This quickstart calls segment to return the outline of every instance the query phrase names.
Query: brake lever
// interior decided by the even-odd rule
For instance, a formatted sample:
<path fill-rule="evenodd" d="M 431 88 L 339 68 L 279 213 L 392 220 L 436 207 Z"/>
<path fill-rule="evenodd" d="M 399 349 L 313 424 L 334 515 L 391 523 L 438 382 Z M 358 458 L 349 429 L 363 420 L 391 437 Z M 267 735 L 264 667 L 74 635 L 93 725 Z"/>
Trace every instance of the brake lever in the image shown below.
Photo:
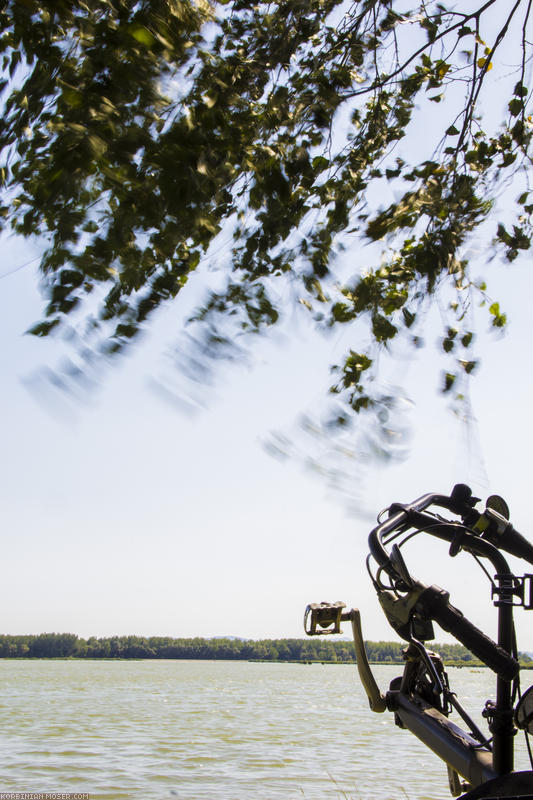
<path fill-rule="evenodd" d="M 407 567 L 398 545 L 394 544 L 392 548 L 391 547 L 390 561 L 394 569 L 401 580 L 405 584 L 406 588 L 410 588 L 414 585 L 414 581 Z"/>

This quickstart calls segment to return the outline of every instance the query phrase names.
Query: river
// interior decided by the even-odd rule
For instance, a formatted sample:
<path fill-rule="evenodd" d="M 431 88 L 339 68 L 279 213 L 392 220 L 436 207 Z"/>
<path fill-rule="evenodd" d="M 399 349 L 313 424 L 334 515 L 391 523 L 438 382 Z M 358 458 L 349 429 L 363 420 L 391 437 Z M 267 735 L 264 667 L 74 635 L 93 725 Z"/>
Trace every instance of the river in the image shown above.
<path fill-rule="evenodd" d="M 211 661 L 94 661 L 0 660 L 0 731 L 3 765 L 0 774 L 0 792 L 89 792 L 92 800 L 135 798 L 146 800 L 383 800 L 442 800 L 449 798 L 445 766 L 408 733 L 395 727 L 391 714 L 371 714 L 353 665 L 313 665 Z M 494 695 L 493 674 L 487 670 L 450 669 L 450 684 L 477 721 L 485 699 Z M 384 665 L 374 670 L 383 689 L 402 668 Z M 528 767 L 523 738 L 518 736 L 517 767 Z"/>

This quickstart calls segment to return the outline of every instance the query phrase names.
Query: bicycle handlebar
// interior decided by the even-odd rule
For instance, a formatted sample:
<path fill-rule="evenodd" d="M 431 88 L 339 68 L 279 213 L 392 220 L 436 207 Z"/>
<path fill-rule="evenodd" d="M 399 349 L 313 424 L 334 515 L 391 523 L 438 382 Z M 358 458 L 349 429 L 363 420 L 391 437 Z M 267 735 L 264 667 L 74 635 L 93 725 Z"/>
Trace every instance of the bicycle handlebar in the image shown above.
<path fill-rule="evenodd" d="M 440 506 L 468 521 L 469 525 L 479 520 L 483 516 L 472 507 L 476 501 L 467 486 L 457 485 L 450 496 L 435 494 L 426 494 L 408 505 L 392 504 L 389 518 L 374 528 L 369 535 L 370 552 L 382 569 L 386 571 L 393 580 L 400 581 L 405 585 L 406 575 L 401 573 L 384 546 L 383 538 L 395 531 L 412 528 L 420 530 L 449 542 L 457 552 L 462 549 L 490 560 L 498 575 L 510 575 L 510 569 L 505 558 L 496 543 L 503 549 L 512 551 L 516 543 L 512 537 L 514 530 L 510 524 L 504 529 L 504 534 L 512 534 L 506 541 L 502 535 L 490 539 L 482 538 L 471 530 L 464 521 L 446 521 L 425 512 L 429 506 Z M 503 639 L 498 645 L 488 637 L 465 617 L 462 612 L 450 604 L 448 594 L 437 586 L 425 587 L 417 582 L 417 586 L 423 589 L 415 605 L 423 616 L 434 620 L 479 658 L 505 681 L 511 681 L 519 672 L 519 664 L 510 654 L 511 649 Z M 533 552 L 533 547 L 518 533 L 520 552 L 526 552 L 525 558 Z M 529 550 L 523 546 L 525 541 Z"/>
<path fill-rule="evenodd" d="M 385 535 L 399 528 L 403 524 L 408 522 L 408 518 L 409 512 L 423 511 L 431 505 L 438 505 L 459 514 L 463 509 L 457 510 L 455 504 L 453 506 L 451 497 L 438 494 L 430 493 L 422 496 L 408 505 L 392 504 L 390 508 L 390 516 L 385 522 L 381 523 L 372 530 L 369 537 L 369 544 L 371 552 L 374 557 L 382 567 L 386 568 L 390 560 L 388 554 L 383 545 L 382 540 Z"/>
<path fill-rule="evenodd" d="M 391 509 L 391 516 L 372 530 L 369 536 L 369 546 L 371 554 L 386 572 L 395 574 L 395 570 L 388 553 L 383 544 L 383 537 L 407 524 L 452 543 L 460 538 L 461 547 L 480 556 L 486 557 L 493 563 L 496 573 L 509 573 L 509 568 L 506 560 L 495 545 L 486 540 L 466 531 L 463 523 L 442 521 L 424 512 L 430 505 L 437 505 L 458 514 L 472 513 L 472 506 L 456 500 L 452 493 L 450 497 L 438 494 L 426 494 L 408 505 L 392 504 Z"/>
<path fill-rule="evenodd" d="M 461 517 L 469 519 L 469 524 L 478 522 L 483 515 L 473 508 L 476 501 L 468 487 L 459 483 L 454 488 L 450 496 L 433 493 L 424 495 L 408 505 L 394 504 L 390 507 L 392 513 L 386 521 L 374 528 L 369 537 L 370 550 L 375 559 L 387 572 L 392 566 L 389 556 L 383 545 L 382 539 L 387 534 L 407 523 L 422 530 L 426 529 L 431 535 L 452 542 L 460 535 L 461 547 L 491 560 L 498 573 L 508 572 L 509 568 L 506 561 L 500 552 L 502 550 L 533 564 L 533 545 L 506 520 L 487 508 L 485 514 L 490 514 L 491 520 L 498 516 L 500 525 L 496 524 L 494 532 L 482 538 L 475 534 L 466 532 L 464 524 L 436 520 L 432 515 L 422 515 L 428 507 L 433 505 L 444 508 Z"/>

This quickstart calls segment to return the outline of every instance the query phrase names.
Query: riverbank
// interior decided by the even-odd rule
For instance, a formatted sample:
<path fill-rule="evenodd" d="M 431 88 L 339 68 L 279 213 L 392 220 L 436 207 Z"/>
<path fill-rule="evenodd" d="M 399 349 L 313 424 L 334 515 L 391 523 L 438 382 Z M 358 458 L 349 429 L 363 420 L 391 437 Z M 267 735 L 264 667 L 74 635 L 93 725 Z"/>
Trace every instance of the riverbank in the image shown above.
<path fill-rule="evenodd" d="M 336 640 L 331 637 L 314 637 L 303 639 L 269 639 L 253 640 L 237 638 L 183 638 L 134 636 L 91 637 L 85 639 L 71 633 L 44 633 L 40 634 L 17 635 L 0 634 L 0 659 L 74 659 L 135 660 L 153 659 L 166 660 L 208 660 L 336 664 L 356 663 L 353 641 Z M 405 646 L 404 641 L 380 642 L 366 641 L 365 646 L 369 662 L 374 665 L 403 665 L 402 652 Z M 446 666 L 469 667 L 483 666 L 465 647 L 455 644 L 438 644 L 431 642 L 431 649 L 438 652 Z M 523 667 L 533 667 L 533 662 L 527 654 L 521 654 L 520 661 Z"/>

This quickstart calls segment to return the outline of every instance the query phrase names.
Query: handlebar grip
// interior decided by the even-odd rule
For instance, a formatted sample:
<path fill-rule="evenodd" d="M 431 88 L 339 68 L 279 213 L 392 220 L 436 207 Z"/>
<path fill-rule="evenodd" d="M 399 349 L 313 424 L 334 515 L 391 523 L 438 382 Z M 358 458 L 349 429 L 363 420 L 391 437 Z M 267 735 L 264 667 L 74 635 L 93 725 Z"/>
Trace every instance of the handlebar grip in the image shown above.
<path fill-rule="evenodd" d="M 508 653 L 468 620 L 461 611 L 450 604 L 448 593 L 436 586 L 430 586 L 420 596 L 418 603 L 422 605 L 424 613 L 428 615 L 446 631 L 450 633 L 485 664 L 507 682 L 513 680 L 519 672 L 520 666 L 517 660 Z"/>
<path fill-rule="evenodd" d="M 513 555 L 526 561 L 530 564 L 533 564 L 533 545 L 511 525 L 509 524 L 501 536 L 491 537 L 487 537 L 491 542 L 501 549 Z"/>

